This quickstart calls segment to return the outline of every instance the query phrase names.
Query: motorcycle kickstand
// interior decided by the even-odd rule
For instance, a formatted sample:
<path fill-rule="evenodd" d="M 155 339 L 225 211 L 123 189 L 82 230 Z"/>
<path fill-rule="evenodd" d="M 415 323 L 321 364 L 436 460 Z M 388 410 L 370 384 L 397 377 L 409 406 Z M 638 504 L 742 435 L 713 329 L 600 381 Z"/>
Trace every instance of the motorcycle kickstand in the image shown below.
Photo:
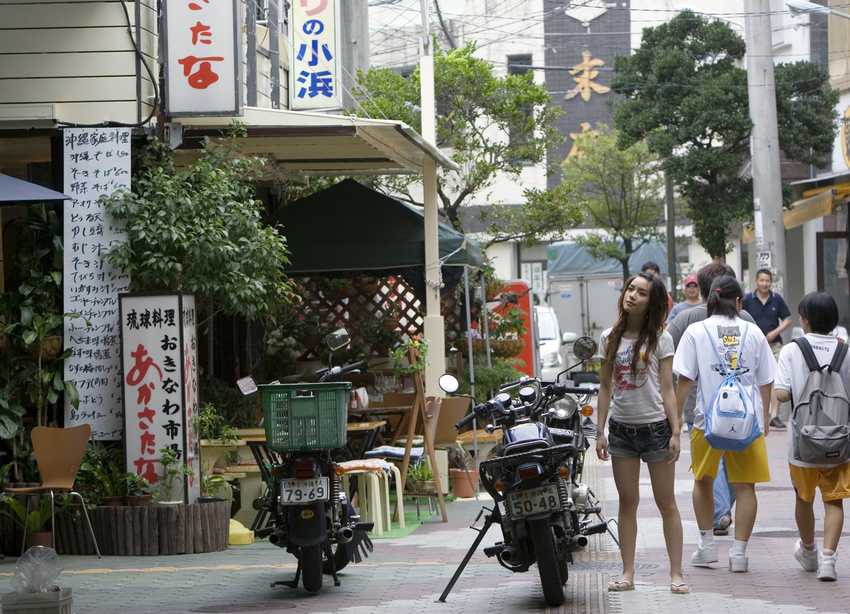
<path fill-rule="evenodd" d="M 485 509 L 492 513 L 486 515 L 484 524 L 480 529 L 476 529 L 473 524 L 470 528 L 477 531 L 478 535 L 462 560 L 437 602 L 445 602 L 448 595 L 457 581 L 480 544 L 490 527 L 495 522 L 501 524 L 501 520 L 498 508 L 498 504 L 494 504 L 492 511 L 485 507 L 482 508 L 475 520 L 476 523 L 480 518 Z"/>
<path fill-rule="evenodd" d="M 594 505 L 590 507 L 596 508 L 590 513 L 595 514 L 600 521 L 606 524 L 607 531 L 615 542 L 615 543 L 619 549 L 620 546 L 619 540 L 613 531 L 610 526 L 612 522 L 618 524 L 616 519 L 606 519 L 601 511 L 601 506 L 598 505 L 598 500 L 592 490 L 588 488 L 588 492 Z M 585 513 L 585 518 L 587 517 L 588 513 Z"/>
<path fill-rule="evenodd" d="M 297 588 L 299 583 L 300 576 L 302 568 L 300 558 L 297 564 L 296 574 L 294 579 L 289 581 L 281 580 L 272 582 L 271 587 L 273 588 L 278 585 L 282 585 L 286 586 L 290 588 Z"/>
<path fill-rule="evenodd" d="M 337 587 L 341 585 L 337 572 L 333 554 L 330 543 L 326 540 L 323 544 L 323 551 L 325 556 L 330 563 L 332 571 L 332 575 L 334 582 L 334 586 Z"/>

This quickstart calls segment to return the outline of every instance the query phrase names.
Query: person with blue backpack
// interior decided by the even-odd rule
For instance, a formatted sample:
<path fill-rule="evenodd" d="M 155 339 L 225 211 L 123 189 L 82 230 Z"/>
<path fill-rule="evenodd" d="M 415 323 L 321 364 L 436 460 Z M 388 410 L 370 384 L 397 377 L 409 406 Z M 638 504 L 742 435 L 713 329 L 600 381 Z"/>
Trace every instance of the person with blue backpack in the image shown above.
<path fill-rule="evenodd" d="M 818 580 L 834 581 L 838 578 L 835 569 L 837 549 L 844 522 L 843 499 L 850 497 L 850 465 L 848 461 L 850 409 L 847 392 L 850 387 L 850 360 L 847 356 L 846 344 L 830 334 L 838 324 L 839 312 L 836 302 L 830 295 L 820 292 L 812 292 L 803 297 L 798 306 L 801 327 L 806 334 L 781 349 L 775 386 L 779 402 L 792 401 L 792 415 L 788 431 L 788 459 L 791 478 L 795 491 L 795 517 L 799 535 L 794 548 L 795 557 L 805 571 L 816 571 Z M 820 489 L 825 511 L 822 550 L 817 549 L 815 534 L 814 498 L 816 489 Z M 811 432 L 813 441 L 807 441 Z"/>
<path fill-rule="evenodd" d="M 681 417 L 694 380 L 698 380 L 697 404 L 694 413 L 694 427 L 690 432 L 691 468 L 694 474 L 693 504 L 699 530 L 698 548 L 690 558 L 693 566 L 708 566 L 719 561 L 713 531 L 714 502 L 713 485 L 721 458 L 725 458 L 728 477 L 736 496 L 733 546 L 729 553 L 729 570 L 735 572 L 746 572 L 748 568 L 747 546 L 754 526 L 758 507 L 754 484 L 771 481 L 764 438 L 770 430 L 767 420 L 776 363 L 764 335 L 758 327 L 740 318 L 743 291 L 735 278 L 725 275 L 715 278 L 706 301 L 707 319 L 688 326 L 674 355 L 673 370 L 678 377 L 677 406 Z"/>

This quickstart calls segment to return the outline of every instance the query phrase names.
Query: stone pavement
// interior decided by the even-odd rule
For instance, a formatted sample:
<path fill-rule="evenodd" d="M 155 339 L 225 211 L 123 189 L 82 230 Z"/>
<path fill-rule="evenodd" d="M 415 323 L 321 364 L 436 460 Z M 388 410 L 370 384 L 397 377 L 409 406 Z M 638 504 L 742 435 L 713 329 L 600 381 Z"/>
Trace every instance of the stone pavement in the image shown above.
<path fill-rule="evenodd" d="M 218 553 L 164 557 L 123 557 L 61 556 L 65 568 L 57 584 L 73 588 L 74 612 L 81 614 L 122 613 L 267 612 L 371 614 L 545 612 L 536 569 L 514 575 L 477 551 L 445 603 L 436 602 L 476 535 L 469 527 L 486 501 L 460 500 L 447 505 L 448 524 L 434 517 L 403 539 L 375 539 L 375 552 L 363 563 L 348 566 L 341 574 L 341 586 L 333 587 L 328 577 L 320 594 L 311 597 L 301 589 L 268 586 L 274 580 L 292 578 L 295 560 L 282 550 L 263 542 Z M 653 504 L 647 470 L 643 471 L 638 543 L 636 590 L 623 593 L 607 593 L 607 583 L 618 576 L 620 568 L 617 546 L 607 534 L 593 536 L 570 569 L 566 604 L 557 611 L 591 613 L 647 613 L 676 608 L 685 612 L 771 614 L 850 612 L 850 554 L 838 561 L 839 582 L 824 583 L 802 570 L 792 556 L 794 540 L 793 495 L 785 461 L 785 431 L 776 431 L 767 439 L 773 482 L 757 487 L 760 510 L 749 549 L 750 573 L 733 575 L 726 567 L 726 556 L 732 537 L 717 537 L 721 562 L 711 570 L 688 565 L 698 535 L 690 499 L 692 487 L 687 444 L 677 468 L 676 490 L 685 529 L 685 577 L 695 591 L 689 595 L 671 595 L 659 514 Z M 590 455 L 585 470 L 585 479 L 602 502 L 606 517 L 616 517 L 617 498 L 609 465 Z M 9 591 L 15 558 L 0 562 L 0 594 Z M 500 539 L 498 528 L 493 526 L 481 545 L 490 545 Z M 817 503 L 818 529 L 822 529 L 823 507 Z"/>

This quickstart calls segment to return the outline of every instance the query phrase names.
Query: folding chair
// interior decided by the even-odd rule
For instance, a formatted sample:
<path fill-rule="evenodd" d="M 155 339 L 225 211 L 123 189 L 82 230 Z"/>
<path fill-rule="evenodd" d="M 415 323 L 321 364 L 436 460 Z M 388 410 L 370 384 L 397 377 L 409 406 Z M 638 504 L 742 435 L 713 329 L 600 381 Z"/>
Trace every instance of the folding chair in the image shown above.
<path fill-rule="evenodd" d="M 55 428 L 40 426 L 33 428 L 31 435 L 32 444 L 42 481 L 41 486 L 12 488 L 5 489 L 6 493 L 27 496 L 27 522 L 30 505 L 30 497 L 35 496 L 49 495 L 51 499 L 51 517 L 54 529 L 53 536 L 53 546 L 55 550 L 55 493 L 62 493 L 77 497 L 80 501 L 88 529 L 92 539 L 97 556 L 101 558 L 98 546 L 82 496 L 74 490 L 74 483 L 91 434 L 91 425 L 84 424 L 79 426 L 68 428 Z M 25 548 L 27 527 L 25 521 L 24 538 L 22 545 L 22 554 Z"/>

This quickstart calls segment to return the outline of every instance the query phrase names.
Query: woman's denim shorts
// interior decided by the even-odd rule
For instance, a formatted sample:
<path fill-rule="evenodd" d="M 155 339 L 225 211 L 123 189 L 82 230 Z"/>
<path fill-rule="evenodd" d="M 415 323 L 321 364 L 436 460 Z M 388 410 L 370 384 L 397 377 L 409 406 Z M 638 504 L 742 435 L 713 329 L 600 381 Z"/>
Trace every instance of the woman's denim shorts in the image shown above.
<path fill-rule="evenodd" d="M 668 460 L 669 456 L 669 443 L 673 432 L 667 419 L 657 422 L 639 425 L 625 425 L 609 419 L 608 451 L 611 456 L 625 458 L 638 458 L 645 462 L 658 462 Z"/>

